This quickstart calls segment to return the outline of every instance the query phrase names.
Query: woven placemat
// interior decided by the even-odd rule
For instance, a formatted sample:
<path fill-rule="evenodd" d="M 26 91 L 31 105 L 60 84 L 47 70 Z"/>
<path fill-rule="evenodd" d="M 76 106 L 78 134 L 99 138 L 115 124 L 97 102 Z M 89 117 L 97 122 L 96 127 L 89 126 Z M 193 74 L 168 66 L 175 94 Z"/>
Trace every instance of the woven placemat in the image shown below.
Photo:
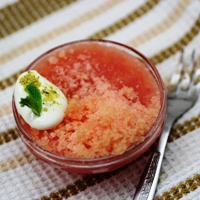
<path fill-rule="evenodd" d="M 177 66 L 181 50 L 184 46 L 186 55 L 190 55 L 192 51 L 196 49 L 196 59 L 200 59 L 200 2 L 196 0 L 143 0 L 137 1 L 127 0 L 1 0 L 0 4 L 0 187 L 0 200 L 28 200 L 39 199 L 43 200 L 58 199 L 122 199 L 127 200 L 132 198 L 141 175 L 151 154 L 150 150 L 136 160 L 126 166 L 112 172 L 95 175 L 82 175 L 70 173 L 53 168 L 35 158 L 27 149 L 19 137 L 13 117 L 11 103 L 14 84 L 19 75 L 37 56 L 51 48 L 70 41 L 82 39 L 108 39 L 123 43 L 136 48 L 150 58 L 157 67 L 165 82 Z M 154 199 L 200 199 L 200 170 L 199 166 L 200 150 L 200 128 L 200 100 L 193 108 L 177 121 L 173 128 L 167 145 L 156 194 Z"/>

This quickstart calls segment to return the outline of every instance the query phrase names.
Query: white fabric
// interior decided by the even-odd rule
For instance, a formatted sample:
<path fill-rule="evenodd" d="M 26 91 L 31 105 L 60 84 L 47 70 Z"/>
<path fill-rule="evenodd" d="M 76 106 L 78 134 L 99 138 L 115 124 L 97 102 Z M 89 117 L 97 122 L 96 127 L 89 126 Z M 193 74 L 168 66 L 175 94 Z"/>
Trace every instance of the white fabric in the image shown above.
<path fill-rule="evenodd" d="M 115 23 L 147 2 L 147 0 L 134 1 L 132 0 L 79 0 L 33 23 L 26 27 L 0 39 L 0 81 L 1 81 L 11 76 L 15 73 L 23 69 L 38 56 L 54 46 L 74 40 L 85 39 L 97 32 Z M 0 145 L 0 200 L 28 200 L 39 199 L 52 193 L 64 188 L 68 185 L 83 179 L 83 175 L 68 173 L 51 167 L 32 156 L 22 142 L 20 138 Z M 200 13 L 200 5 L 199 0 L 191 0 L 187 1 L 177 0 L 162 0 L 151 10 L 126 26 L 109 35 L 105 38 L 129 45 L 131 41 L 144 35 L 144 39 L 150 37 L 147 41 L 138 41 L 137 49 L 149 57 L 153 56 L 171 45 L 188 32 Z M 167 145 L 160 176 L 160 181 L 157 188 L 156 196 L 160 196 L 165 192 L 185 181 L 196 174 L 200 174 L 200 130 L 199 128 L 175 140 Z M 115 175 L 70 197 L 69 200 L 102 199 L 131 200 L 148 158 L 143 156 L 120 171 Z M 173 21 L 165 31 L 161 31 L 155 36 L 149 37 L 148 30 L 155 29 L 159 29 L 158 24 L 165 20 L 177 5 L 182 4 L 183 7 L 186 1 L 188 5 L 178 18 Z M 157 67 L 164 80 L 171 75 L 175 69 L 180 57 L 180 51 L 157 65 Z M 16 127 L 12 112 L 5 114 L 0 114 L 0 137 L 5 132 Z M 6 105 L 11 107 L 12 94 L 14 86 L 10 86 L 5 89 L 0 91 L 0 113 L 6 113 L 2 108 Z M 196 50 L 196 57 L 200 56 L 200 33 L 185 47 L 188 57 L 194 48 Z M 177 124 L 189 120 L 193 117 L 198 116 L 200 108 L 200 100 L 196 105 L 181 118 L 177 122 Z M 182 200 L 195 199 L 200 199 L 200 187 L 183 196 Z M 0 0 L 0 8 L 3 8 L 9 4 L 11 5 L 18 1 L 12 0 Z M 11 55 L 11 59 L 1 60 L 16 49 Z M 27 44 L 35 40 L 39 43 L 33 44 L 33 48 Z M 72 21 L 79 24 L 74 24 L 72 28 L 69 26 Z M 24 165 L 18 163 L 22 162 L 16 159 L 24 159 Z M 45 38 L 51 31 L 52 33 L 51 38 Z M 24 53 L 18 52 L 20 48 Z M 20 47 L 21 46 L 25 47 L 25 50 Z M 94 9 L 95 13 L 91 13 Z M 8 170 L 5 170 L 7 165 Z"/>

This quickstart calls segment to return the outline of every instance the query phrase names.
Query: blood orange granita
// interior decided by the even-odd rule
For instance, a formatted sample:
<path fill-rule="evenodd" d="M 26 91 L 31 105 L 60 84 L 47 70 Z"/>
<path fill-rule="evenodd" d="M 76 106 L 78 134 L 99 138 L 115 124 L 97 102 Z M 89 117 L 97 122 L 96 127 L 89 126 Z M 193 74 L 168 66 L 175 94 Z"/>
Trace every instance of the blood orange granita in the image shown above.
<path fill-rule="evenodd" d="M 71 44 L 59 50 L 53 51 L 44 58 L 35 64 L 33 69 L 37 71 L 58 87 L 63 92 L 67 99 L 68 104 L 65 116 L 63 120 L 60 124 L 53 128 L 45 130 L 37 130 L 32 128 L 21 119 L 23 127 L 33 140 L 45 149 L 60 155 L 73 158 L 97 158 L 112 155 L 118 155 L 124 153 L 130 146 L 144 141 L 146 135 L 155 123 L 161 107 L 160 98 L 160 93 L 156 82 L 149 69 L 137 58 L 117 48 L 96 43 L 84 42 L 86 43 Z"/>

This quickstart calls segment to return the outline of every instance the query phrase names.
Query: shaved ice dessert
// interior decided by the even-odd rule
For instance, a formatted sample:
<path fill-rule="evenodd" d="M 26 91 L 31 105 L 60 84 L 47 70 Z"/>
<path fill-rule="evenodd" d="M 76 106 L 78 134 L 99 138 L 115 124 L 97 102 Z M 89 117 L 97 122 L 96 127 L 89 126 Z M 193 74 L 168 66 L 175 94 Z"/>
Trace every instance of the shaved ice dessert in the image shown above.
<path fill-rule="evenodd" d="M 34 68 L 37 72 L 59 88 L 66 97 L 68 103 L 64 118 L 61 123 L 52 128 L 44 130 L 38 130 L 32 127 L 21 118 L 20 120 L 24 129 L 37 144 L 49 151 L 66 157 L 77 158 L 97 158 L 106 156 L 123 154 L 130 146 L 135 145 L 144 141 L 147 134 L 154 124 L 158 116 L 161 107 L 160 96 L 160 92 L 157 84 L 151 72 L 140 59 L 130 55 L 126 52 L 111 46 L 94 43 L 87 42 L 78 44 L 74 43 L 58 50 L 52 52 L 34 64 Z"/>

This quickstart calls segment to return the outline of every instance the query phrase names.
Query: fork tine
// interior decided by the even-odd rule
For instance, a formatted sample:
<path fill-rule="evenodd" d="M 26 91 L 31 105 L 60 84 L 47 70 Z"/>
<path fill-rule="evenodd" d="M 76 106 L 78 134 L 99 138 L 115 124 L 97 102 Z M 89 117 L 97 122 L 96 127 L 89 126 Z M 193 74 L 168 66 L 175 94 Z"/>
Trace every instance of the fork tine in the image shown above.
<path fill-rule="evenodd" d="M 183 73 L 181 77 L 180 88 L 183 90 L 187 90 L 194 77 L 195 72 L 194 65 L 194 60 L 195 50 L 193 50 L 191 55 L 189 59 L 189 62 L 186 62 L 184 59 L 183 63 L 184 63 L 183 69 Z"/>
<path fill-rule="evenodd" d="M 171 93 L 175 92 L 175 90 L 179 88 L 179 89 L 184 90 L 188 90 L 191 83 L 194 84 L 194 79 L 195 80 L 197 79 L 197 68 L 199 68 L 195 62 L 195 50 L 193 50 L 189 58 L 186 58 L 184 55 L 184 49 L 182 49 L 179 62 L 175 71 L 172 75 L 168 85 L 167 86 L 168 94 Z M 200 81 L 200 68 L 198 71 L 198 77 L 199 83 Z M 195 83 L 197 83 L 197 81 L 195 81 Z"/>
<path fill-rule="evenodd" d="M 195 85 L 200 84 L 200 59 L 198 60 L 199 59 L 195 60 L 194 65 L 195 69 L 195 73 L 194 82 Z"/>
<path fill-rule="evenodd" d="M 180 57 L 179 62 L 175 71 L 172 75 L 171 79 L 169 81 L 169 85 L 168 83 L 167 88 L 168 92 L 172 92 L 176 90 L 177 88 L 177 86 L 181 78 L 181 74 L 183 69 L 183 62 L 184 50 L 183 47 L 181 53 Z"/>

